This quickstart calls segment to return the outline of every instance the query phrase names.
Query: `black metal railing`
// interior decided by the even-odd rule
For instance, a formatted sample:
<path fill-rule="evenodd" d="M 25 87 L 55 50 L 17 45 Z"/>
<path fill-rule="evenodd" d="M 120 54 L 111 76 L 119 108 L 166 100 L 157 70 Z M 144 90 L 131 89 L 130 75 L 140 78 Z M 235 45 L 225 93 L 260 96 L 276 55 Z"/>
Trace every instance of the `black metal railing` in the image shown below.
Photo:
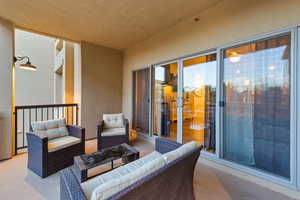
<path fill-rule="evenodd" d="M 14 111 L 15 138 L 15 154 L 18 154 L 19 150 L 27 148 L 26 133 L 30 131 L 30 127 L 32 122 L 56 119 L 65 118 L 68 125 L 78 125 L 78 104 L 51 104 L 47 105 L 35 105 L 15 106 Z"/>

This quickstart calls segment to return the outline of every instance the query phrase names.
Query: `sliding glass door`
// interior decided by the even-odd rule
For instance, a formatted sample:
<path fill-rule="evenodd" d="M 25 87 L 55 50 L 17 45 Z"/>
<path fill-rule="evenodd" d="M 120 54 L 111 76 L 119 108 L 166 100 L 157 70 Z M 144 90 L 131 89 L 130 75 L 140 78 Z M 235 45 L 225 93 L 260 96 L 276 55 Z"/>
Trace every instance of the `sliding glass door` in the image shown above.
<path fill-rule="evenodd" d="M 177 112 L 178 104 L 177 100 L 178 92 L 178 62 L 153 67 L 152 78 L 152 119 L 153 135 L 168 138 L 172 140 L 177 141 L 177 128 L 178 118 Z"/>
<path fill-rule="evenodd" d="M 294 50 L 294 32 L 290 30 L 276 34 L 269 34 L 263 38 L 231 46 L 227 45 L 212 52 L 179 59 L 173 62 L 154 66 L 151 71 L 151 131 L 151 135 L 167 138 L 182 143 L 193 141 L 204 146 L 203 156 L 215 159 L 225 164 L 271 180 L 280 181 L 284 184 L 296 185 L 295 181 L 296 167 L 296 122 L 297 118 L 296 109 L 296 89 L 296 73 L 300 74 L 300 70 L 296 70 L 295 64 L 292 59 Z M 298 151 L 300 156 L 300 147 Z"/>
<path fill-rule="evenodd" d="M 216 60 L 217 56 L 215 52 L 207 55 L 199 56 L 184 60 L 183 61 L 183 103 L 182 116 L 183 124 L 182 131 L 184 143 L 191 141 L 196 141 L 199 145 L 203 145 L 205 150 L 214 153 L 216 148 L 216 129 L 215 125 L 216 107 L 216 97 L 217 75 L 217 64 Z"/>
<path fill-rule="evenodd" d="M 290 87 L 291 65 L 290 53 L 291 45 L 291 36 L 287 34 L 267 39 L 253 42 L 223 50 L 223 92 L 225 104 L 223 110 L 223 136 L 222 146 L 223 158 L 239 164 L 265 171 L 286 178 L 290 178 L 290 142 L 291 135 L 290 120 L 290 101 L 291 91 Z"/>

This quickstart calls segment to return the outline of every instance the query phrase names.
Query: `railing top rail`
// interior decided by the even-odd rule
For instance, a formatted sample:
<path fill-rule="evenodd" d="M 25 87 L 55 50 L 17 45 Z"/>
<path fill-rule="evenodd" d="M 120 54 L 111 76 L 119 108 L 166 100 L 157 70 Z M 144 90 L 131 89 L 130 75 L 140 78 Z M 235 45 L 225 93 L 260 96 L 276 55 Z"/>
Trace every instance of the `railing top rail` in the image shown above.
<path fill-rule="evenodd" d="M 18 109 L 28 109 L 43 108 L 59 107 L 74 107 L 74 106 L 78 107 L 78 104 L 74 103 L 75 104 L 53 104 L 37 105 L 31 105 L 15 106 L 16 111 Z"/>

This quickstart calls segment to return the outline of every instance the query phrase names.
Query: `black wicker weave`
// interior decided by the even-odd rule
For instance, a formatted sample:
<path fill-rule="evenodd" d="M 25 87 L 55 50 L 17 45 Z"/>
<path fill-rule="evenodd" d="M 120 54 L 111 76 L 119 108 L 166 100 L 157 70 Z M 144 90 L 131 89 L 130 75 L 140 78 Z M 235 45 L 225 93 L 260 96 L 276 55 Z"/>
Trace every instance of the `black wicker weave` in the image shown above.
<path fill-rule="evenodd" d="M 35 133 L 27 133 L 28 149 L 28 169 L 29 169 L 41 177 L 44 178 L 64 168 L 71 166 L 73 163 L 73 157 L 79 155 L 84 154 L 85 150 L 85 129 L 80 127 L 74 126 L 67 126 L 70 135 L 81 139 L 81 142 L 66 148 L 52 152 L 48 152 L 48 138 L 43 135 L 39 135 Z"/>
<path fill-rule="evenodd" d="M 193 179 L 195 166 L 201 151 L 202 147 L 200 147 L 195 150 L 186 154 L 156 171 L 143 178 L 114 195 L 109 198 L 111 200 L 136 200 L 140 199 L 147 200 L 184 200 L 194 200 Z M 67 168 L 60 172 L 61 180 L 61 191 L 60 189 L 61 200 L 87 200 L 82 189 L 71 168 Z M 156 150 L 163 153 L 173 150 L 181 146 L 181 144 L 157 137 L 156 142 Z"/>
<path fill-rule="evenodd" d="M 102 134 L 104 127 L 104 121 L 101 121 L 99 125 L 97 127 L 97 133 L 98 151 L 99 151 L 105 148 L 110 147 L 124 143 L 129 143 L 129 123 L 128 119 L 124 119 L 124 125 L 126 132 L 126 134 L 125 135 L 109 136 L 102 136 Z"/>

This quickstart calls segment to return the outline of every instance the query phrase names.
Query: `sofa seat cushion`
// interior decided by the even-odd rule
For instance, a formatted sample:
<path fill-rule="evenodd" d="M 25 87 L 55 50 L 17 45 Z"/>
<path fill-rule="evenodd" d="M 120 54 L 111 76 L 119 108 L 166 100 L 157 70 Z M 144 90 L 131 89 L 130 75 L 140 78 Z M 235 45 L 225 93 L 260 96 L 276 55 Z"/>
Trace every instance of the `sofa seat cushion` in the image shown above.
<path fill-rule="evenodd" d="M 96 188 L 100 185 L 105 183 L 114 179 L 118 179 L 130 173 L 148 163 L 158 158 L 162 158 L 162 154 L 158 152 L 155 151 L 141 158 L 123 166 L 117 168 L 113 170 L 93 178 L 81 184 L 81 186 L 86 196 L 90 199 L 93 191 Z"/>
<path fill-rule="evenodd" d="M 120 128 L 124 127 L 124 117 L 122 113 L 118 113 L 120 114 L 103 114 L 104 128 Z"/>
<path fill-rule="evenodd" d="M 195 141 L 191 141 L 191 142 L 185 144 L 174 150 L 164 154 L 162 156 L 165 160 L 168 164 L 169 163 L 173 161 L 187 153 L 194 150 L 198 147 L 197 143 Z"/>
<path fill-rule="evenodd" d="M 66 148 L 79 143 L 81 142 L 81 139 L 71 136 L 63 136 L 65 137 L 56 138 L 48 141 L 48 152 L 52 152 Z"/>
<path fill-rule="evenodd" d="M 101 132 L 101 136 L 116 136 L 125 135 L 126 133 L 126 129 L 124 128 L 111 128 L 107 129 L 104 129 L 102 133 Z"/>
<path fill-rule="evenodd" d="M 167 164 L 166 163 L 165 160 L 161 157 L 158 158 L 153 160 L 149 162 L 141 167 L 137 168 L 136 170 L 125 175 L 120 177 L 121 178 L 112 179 L 102 184 L 97 186 L 92 192 L 91 200 L 101 200 L 106 199 L 110 197 L 125 188 L 137 181 L 157 170 Z"/>
<path fill-rule="evenodd" d="M 87 199 L 91 199 L 91 196 L 94 189 L 98 187 L 98 186 L 114 179 L 117 179 L 129 173 L 127 169 L 121 166 L 108 172 L 95 177 L 85 182 L 81 183 L 81 186 L 87 198 Z"/>
<path fill-rule="evenodd" d="M 68 130 L 66 126 L 65 119 L 55 119 L 57 120 L 40 121 L 34 122 L 31 124 L 33 132 L 47 136 L 49 140 L 57 138 L 62 137 L 69 135 Z"/>

